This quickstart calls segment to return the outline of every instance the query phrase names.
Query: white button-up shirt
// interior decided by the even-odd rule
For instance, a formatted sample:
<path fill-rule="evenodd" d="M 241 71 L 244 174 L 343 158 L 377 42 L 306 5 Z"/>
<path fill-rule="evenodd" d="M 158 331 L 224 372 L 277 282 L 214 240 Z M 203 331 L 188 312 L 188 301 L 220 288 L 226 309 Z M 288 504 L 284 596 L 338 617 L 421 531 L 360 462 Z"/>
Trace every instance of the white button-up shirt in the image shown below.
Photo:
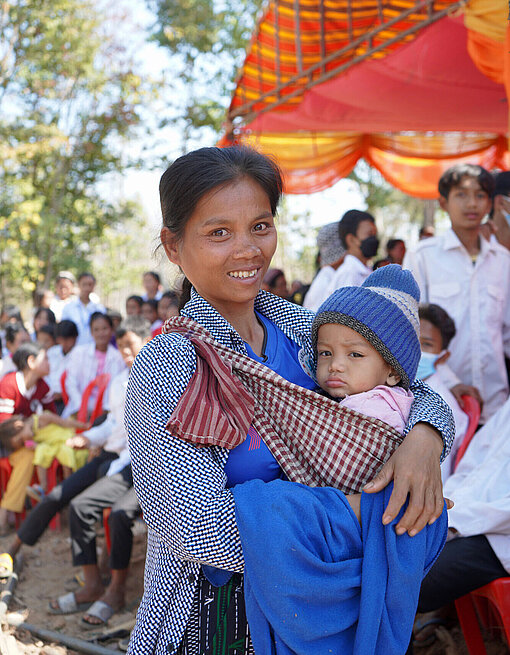
<path fill-rule="evenodd" d="M 65 305 L 62 311 L 62 320 L 71 320 L 76 324 L 78 331 L 78 337 L 76 345 L 81 345 L 93 343 L 89 323 L 91 315 L 96 312 L 106 313 L 105 307 L 100 303 L 89 301 L 88 305 L 83 304 L 78 296 Z"/>
<path fill-rule="evenodd" d="M 485 535 L 503 567 L 510 573 L 510 398 L 481 430 L 476 433 L 455 472 L 446 482 L 444 488 L 444 495 L 454 501 L 455 505 L 449 512 L 449 527 L 454 528 L 463 536 Z"/>
<path fill-rule="evenodd" d="M 335 269 L 330 266 L 323 266 L 318 272 L 311 284 L 309 289 L 306 294 L 303 302 L 303 306 L 311 311 L 316 312 L 322 303 L 328 296 L 329 287 L 335 274 Z"/>
<path fill-rule="evenodd" d="M 412 271 L 420 287 L 422 303 L 434 303 L 444 308 L 455 322 L 457 332 L 449 347 L 451 354 L 448 364 L 463 383 L 476 386 L 480 391 L 484 404 L 481 421 L 485 422 L 502 406 L 508 396 L 508 382 L 504 358 L 505 353 L 510 356 L 510 252 L 494 240 L 488 241 L 480 237 L 480 251 L 474 264 L 469 254 L 453 230 L 449 229 L 444 235 L 424 240 L 419 243 L 415 252 L 408 253 L 404 261 L 404 266 Z"/>
<path fill-rule="evenodd" d="M 336 271 L 331 281 L 328 289 L 325 298 L 332 294 L 336 290 L 342 287 L 349 286 L 360 286 L 373 271 L 356 257 L 352 255 L 346 254 L 344 261 Z"/>

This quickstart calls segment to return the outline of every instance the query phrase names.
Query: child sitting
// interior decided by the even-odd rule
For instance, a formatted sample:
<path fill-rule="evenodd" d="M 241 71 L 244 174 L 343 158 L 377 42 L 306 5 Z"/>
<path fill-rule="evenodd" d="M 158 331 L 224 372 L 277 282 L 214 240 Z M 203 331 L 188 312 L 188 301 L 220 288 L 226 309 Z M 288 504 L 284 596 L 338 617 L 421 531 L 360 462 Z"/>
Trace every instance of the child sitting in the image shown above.
<path fill-rule="evenodd" d="M 420 355 L 418 309 L 419 289 L 410 272 L 402 270 L 400 266 L 393 264 L 379 269 L 370 275 L 360 287 L 344 287 L 334 292 L 321 306 L 312 325 L 312 340 L 316 349 L 317 364 L 315 377 L 322 390 L 332 398 L 339 399 L 342 404 L 363 414 L 380 419 L 402 433 L 408 418 L 413 398 L 409 388 L 415 377 Z"/>
<path fill-rule="evenodd" d="M 428 304 L 419 306 L 421 356 L 416 378 L 423 380 L 446 401 L 452 410 L 454 417 L 456 429 L 455 434 L 456 438 L 449 457 L 444 460 L 441 466 L 443 484 L 451 474 L 456 451 L 468 427 L 468 417 L 444 382 L 439 368 L 445 365 L 450 356 L 448 347 L 456 332 L 455 323 L 445 310 L 436 304 Z"/>
<path fill-rule="evenodd" d="M 75 435 L 75 429 L 83 429 L 89 426 L 73 419 L 64 419 L 51 411 L 46 411 L 39 415 L 34 414 L 27 418 L 21 415 L 16 415 L 0 424 L 0 443 L 10 454 L 24 447 L 35 449 L 33 463 L 37 468 L 39 483 L 38 487 L 27 487 L 27 493 L 36 500 L 40 500 L 40 496 L 47 490 L 47 471 L 56 457 L 64 468 L 64 477 L 68 477 L 71 471 L 75 471 L 86 463 L 88 456 L 88 450 L 84 449 L 77 450 L 66 445 L 66 441 Z"/>

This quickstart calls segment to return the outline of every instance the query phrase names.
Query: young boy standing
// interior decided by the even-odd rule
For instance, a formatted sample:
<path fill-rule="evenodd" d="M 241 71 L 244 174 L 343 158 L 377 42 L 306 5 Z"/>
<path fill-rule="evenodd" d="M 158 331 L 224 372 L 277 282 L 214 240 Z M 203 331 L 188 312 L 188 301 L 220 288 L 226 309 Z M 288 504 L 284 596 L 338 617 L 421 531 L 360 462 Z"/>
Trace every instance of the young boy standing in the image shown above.
<path fill-rule="evenodd" d="M 455 386 L 461 380 L 477 388 L 484 402 L 481 420 L 485 422 L 508 398 L 508 383 L 503 354 L 510 354 L 510 252 L 494 239 L 488 241 L 479 235 L 480 224 L 490 210 L 494 183 L 492 175 L 480 166 L 463 164 L 452 167 L 443 174 L 439 182 L 440 205 L 449 215 L 452 227 L 441 236 L 424 240 L 419 243 L 415 252 L 409 253 L 403 264 L 412 271 L 420 287 L 422 302 L 436 304 L 447 310 L 457 327 L 457 333 L 451 343 L 449 366 L 459 379 L 451 382 L 449 386 L 455 396 Z"/>

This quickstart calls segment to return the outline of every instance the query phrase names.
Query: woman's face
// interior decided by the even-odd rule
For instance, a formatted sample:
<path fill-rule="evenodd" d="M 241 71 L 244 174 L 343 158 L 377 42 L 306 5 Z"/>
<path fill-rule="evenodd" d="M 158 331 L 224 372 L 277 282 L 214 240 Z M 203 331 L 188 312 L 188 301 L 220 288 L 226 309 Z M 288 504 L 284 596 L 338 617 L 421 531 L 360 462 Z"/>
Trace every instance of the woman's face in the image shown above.
<path fill-rule="evenodd" d="M 187 224 L 182 239 L 177 241 L 168 228 L 163 228 L 161 236 L 167 255 L 172 262 L 179 265 L 198 293 L 217 309 L 220 313 L 227 314 L 240 305 L 252 303 L 259 290 L 276 248 L 277 236 L 268 196 L 258 184 L 249 178 L 245 178 L 225 187 L 214 189 L 201 198 Z"/>

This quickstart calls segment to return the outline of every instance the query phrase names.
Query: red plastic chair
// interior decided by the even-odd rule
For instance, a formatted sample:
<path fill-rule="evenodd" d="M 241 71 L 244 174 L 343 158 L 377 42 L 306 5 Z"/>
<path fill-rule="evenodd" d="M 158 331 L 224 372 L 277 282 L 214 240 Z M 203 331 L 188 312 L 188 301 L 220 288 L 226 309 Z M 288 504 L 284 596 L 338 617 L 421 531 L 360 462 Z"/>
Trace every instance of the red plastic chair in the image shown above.
<path fill-rule="evenodd" d="M 103 373 L 90 382 L 85 389 L 82 398 L 80 407 L 77 414 L 77 420 L 86 423 L 92 424 L 98 416 L 100 416 L 103 411 L 102 403 L 104 395 L 111 377 L 109 373 Z M 89 418 L 88 416 L 88 405 L 91 394 L 96 386 L 98 391 L 98 392 L 95 406 Z M 85 431 L 83 429 L 78 429 L 77 433 Z"/>
<path fill-rule="evenodd" d="M 69 400 L 69 399 L 65 386 L 65 382 L 67 375 L 67 371 L 64 371 L 62 374 L 60 379 L 62 392 L 62 399 L 64 403 L 66 406 Z"/>
<path fill-rule="evenodd" d="M 502 627 L 508 645 L 510 645 L 510 578 L 500 578 L 456 600 L 455 604 L 457 613 L 467 647 L 470 655 L 486 655 L 486 650 L 480 628 L 479 615 L 485 626 L 496 625 Z"/>
<path fill-rule="evenodd" d="M 455 470 L 467 449 L 475 433 L 478 426 L 481 412 L 481 407 L 477 400 L 473 396 L 462 395 L 463 406 L 463 410 L 468 416 L 469 420 L 467 429 L 456 455 L 453 470 Z"/>

